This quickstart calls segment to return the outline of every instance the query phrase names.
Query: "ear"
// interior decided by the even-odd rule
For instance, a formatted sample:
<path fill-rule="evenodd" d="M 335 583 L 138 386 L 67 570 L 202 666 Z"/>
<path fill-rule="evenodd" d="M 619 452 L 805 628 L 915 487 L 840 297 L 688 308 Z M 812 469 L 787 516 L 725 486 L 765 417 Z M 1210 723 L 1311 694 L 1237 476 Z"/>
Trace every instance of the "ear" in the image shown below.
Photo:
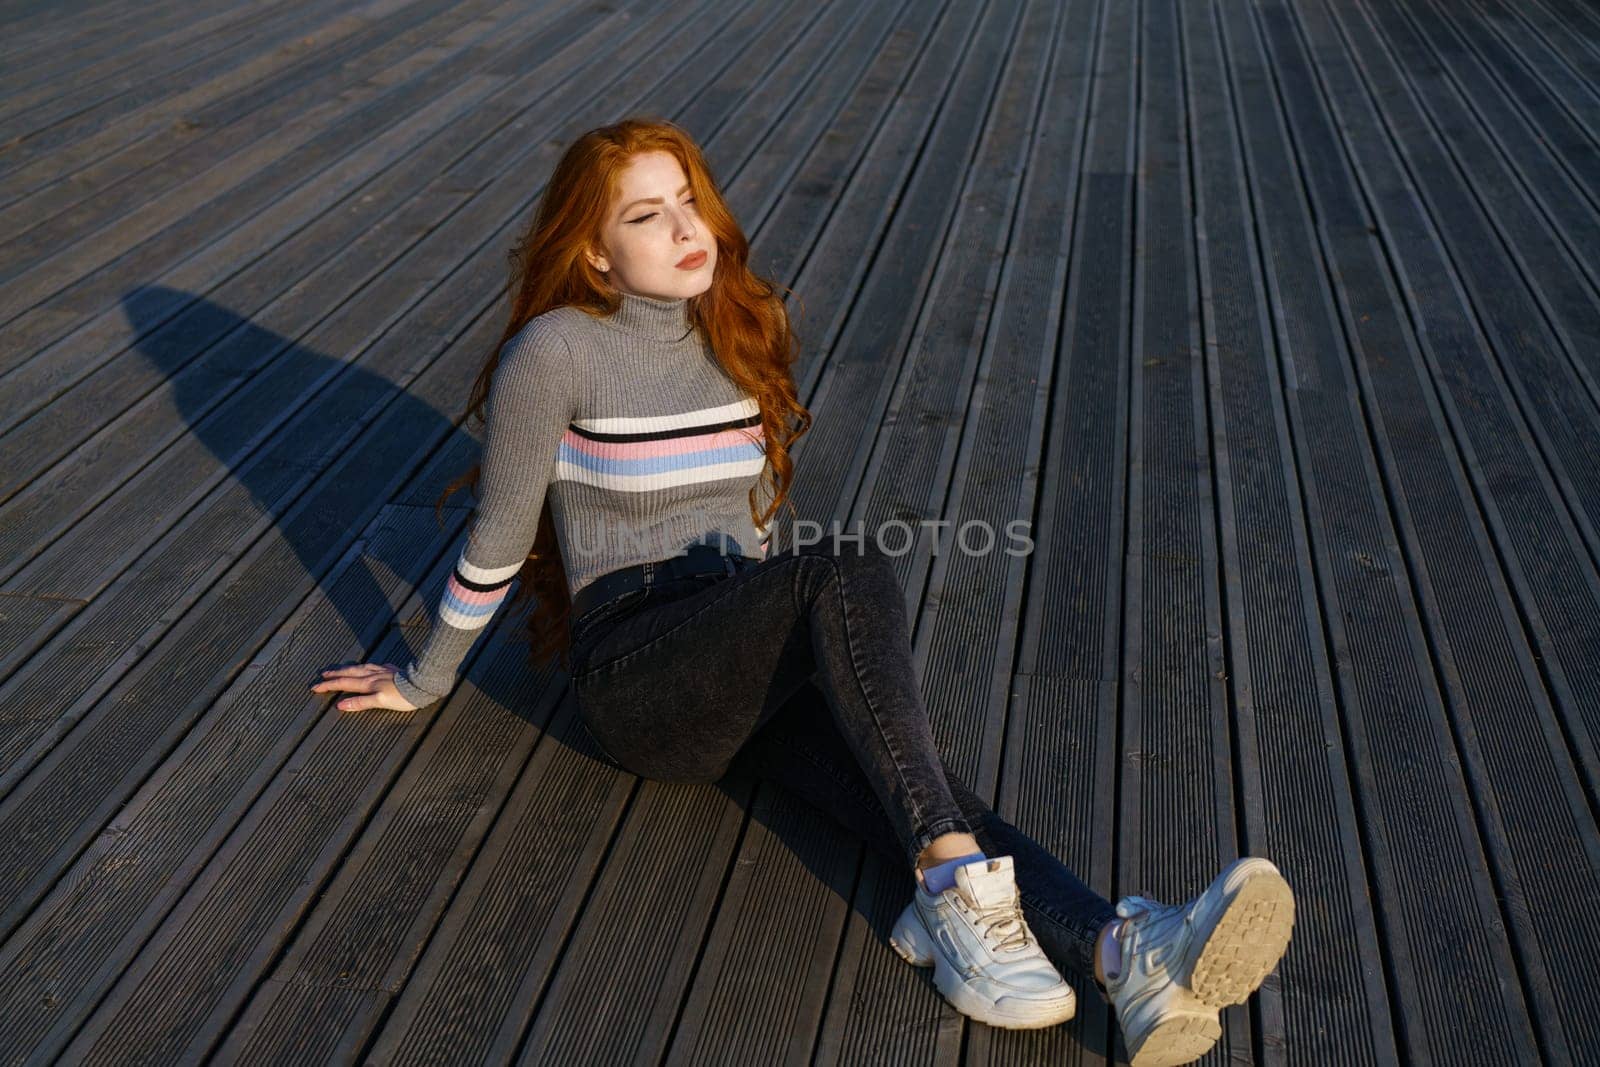
<path fill-rule="evenodd" d="M 586 249 L 584 253 L 586 259 L 593 268 L 603 273 L 609 271 L 609 264 L 603 256 L 596 254 L 593 250 Z"/>

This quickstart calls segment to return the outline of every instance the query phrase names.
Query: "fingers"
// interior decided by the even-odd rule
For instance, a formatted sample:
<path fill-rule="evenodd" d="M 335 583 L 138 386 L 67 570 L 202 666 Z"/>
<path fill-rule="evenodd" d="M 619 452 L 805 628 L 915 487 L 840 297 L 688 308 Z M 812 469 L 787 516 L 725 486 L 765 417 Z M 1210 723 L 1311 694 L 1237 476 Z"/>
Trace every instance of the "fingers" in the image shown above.
<path fill-rule="evenodd" d="M 348 680 L 366 680 L 373 677 L 386 677 L 390 675 L 389 665 L 361 664 L 326 669 L 321 672 L 321 680 L 312 684 L 311 689 L 315 692 L 326 685 L 336 689 L 342 688 L 342 683 Z"/>
<path fill-rule="evenodd" d="M 370 694 L 376 693 L 378 681 L 374 679 L 348 682 L 342 686 L 340 690 L 363 695 L 341 698 L 335 702 L 335 707 L 342 711 L 353 711 L 382 706 L 380 701 Z"/>
<path fill-rule="evenodd" d="M 334 706 L 342 711 L 357 711 L 373 708 L 387 708 L 391 706 L 386 700 L 385 687 L 392 685 L 392 677 L 401 670 L 394 664 L 363 663 L 333 667 L 322 671 L 320 680 L 310 684 L 310 691 L 320 693 L 336 692 L 356 694 L 336 701 Z M 411 710 L 415 710 L 395 691 L 394 698 Z"/>
<path fill-rule="evenodd" d="M 324 678 L 333 677 L 357 677 L 387 670 L 389 665 L 381 665 L 369 663 L 354 665 L 349 665 L 326 669 L 320 673 Z"/>
<path fill-rule="evenodd" d="M 371 693 L 375 682 L 391 677 L 388 667 L 374 664 L 362 664 L 327 669 L 321 672 L 321 679 L 309 686 L 311 692 L 338 692 Z"/>

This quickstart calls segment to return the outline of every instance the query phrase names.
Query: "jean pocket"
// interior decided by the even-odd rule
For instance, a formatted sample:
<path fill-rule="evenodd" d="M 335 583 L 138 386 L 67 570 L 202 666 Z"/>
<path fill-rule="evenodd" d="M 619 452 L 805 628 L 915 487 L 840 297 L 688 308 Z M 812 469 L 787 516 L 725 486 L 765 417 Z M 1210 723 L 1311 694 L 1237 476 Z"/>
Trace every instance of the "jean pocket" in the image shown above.
<path fill-rule="evenodd" d="M 646 587 L 640 587 L 621 594 L 615 598 L 593 609 L 575 622 L 571 636 L 573 648 L 584 644 L 599 633 L 608 625 L 642 604 L 651 591 Z"/>

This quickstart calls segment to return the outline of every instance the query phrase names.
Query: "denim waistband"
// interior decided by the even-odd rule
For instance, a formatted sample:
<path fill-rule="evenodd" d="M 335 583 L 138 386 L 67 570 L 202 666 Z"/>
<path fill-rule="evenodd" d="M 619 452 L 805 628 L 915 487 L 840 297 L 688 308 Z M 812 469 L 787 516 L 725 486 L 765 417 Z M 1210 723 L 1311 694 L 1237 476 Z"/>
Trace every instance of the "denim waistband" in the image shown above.
<path fill-rule="evenodd" d="M 723 573 L 729 576 L 760 561 L 753 557 L 722 553 L 716 545 L 698 544 L 690 546 L 685 553 L 662 560 L 643 563 L 615 570 L 594 579 L 577 592 L 572 601 L 570 617 L 578 621 L 590 611 L 631 590 L 672 579 L 706 574 Z"/>

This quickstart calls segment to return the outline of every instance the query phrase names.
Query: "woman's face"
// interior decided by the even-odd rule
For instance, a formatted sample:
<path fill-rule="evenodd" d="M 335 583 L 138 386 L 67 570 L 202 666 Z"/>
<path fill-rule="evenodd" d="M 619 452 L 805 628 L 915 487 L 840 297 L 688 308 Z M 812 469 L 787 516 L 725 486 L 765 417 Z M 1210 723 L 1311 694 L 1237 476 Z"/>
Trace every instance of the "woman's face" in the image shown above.
<path fill-rule="evenodd" d="M 601 233 L 602 248 L 586 253 L 591 264 L 620 290 L 665 300 L 698 296 L 710 287 L 715 269 L 717 250 L 714 238 L 702 222 L 682 168 L 675 156 L 661 150 L 636 155 L 621 173 L 619 191 L 608 211 Z"/>

